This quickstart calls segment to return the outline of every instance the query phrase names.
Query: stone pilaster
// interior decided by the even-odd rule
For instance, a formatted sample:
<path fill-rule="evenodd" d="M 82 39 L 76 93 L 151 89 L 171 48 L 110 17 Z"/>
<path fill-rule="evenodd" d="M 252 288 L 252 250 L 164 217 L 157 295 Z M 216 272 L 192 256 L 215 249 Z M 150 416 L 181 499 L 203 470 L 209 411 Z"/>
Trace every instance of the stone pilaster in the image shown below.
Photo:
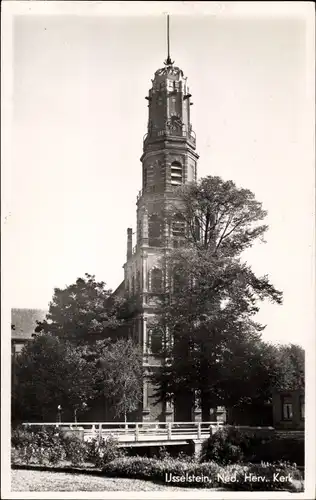
<path fill-rule="evenodd" d="M 165 404 L 165 421 L 168 422 L 173 422 L 174 420 L 174 405 L 173 401 L 167 401 Z"/>
<path fill-rule="evenodd" d="M 144 246 L 148 246 L 148 212 L 147 208 L 145 208 L 143 213 L 142 220 L 142 245 Z"/>
<path fill-rule="evenodd" d="M 200 405 L 200 399 L 198 395 L 197 391 L 195 391 L 193 399 L 192 417 L 192 421 L 198 422 L 202 421 L 202 411 Z"/>

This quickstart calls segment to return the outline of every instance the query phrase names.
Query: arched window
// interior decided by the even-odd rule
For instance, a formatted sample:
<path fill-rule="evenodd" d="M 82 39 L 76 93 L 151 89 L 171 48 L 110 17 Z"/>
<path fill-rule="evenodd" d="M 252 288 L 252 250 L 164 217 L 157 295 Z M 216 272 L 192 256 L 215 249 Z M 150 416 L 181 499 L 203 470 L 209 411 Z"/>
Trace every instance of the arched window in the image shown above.
<path fill-rule="evenodd" d="M 162 226 L 162 222 L 161 218 L 157 215 L 153 215 L 149 218 L 148 227 L 148 240 L 149 246 L 161 246 Z"/>
<path fill-rule="evenodd" d="M 171 185 L 174 186 L 180 186 L 183 182 L 183 177 L 182 164 L 181 166 L 180 162 L 174 161 L 171 165 Z"/>
<path fill-rule="evenodd" d="M 157 268 L 156 268 L 151 271 L 151 291 L 154 293 L 161 293 L 162 291 L 162 270 Z"/>
<path fill-rule="evenodd" d="M 161 353 L 162 347 L 163 347 L 161 334 L 155 331 L 152 331 L 151 336 L 151 340 L 150 345 L 152 354 L 156 354 L 156 355 Z"/>
<path fill-rule="evenodd" d="M 182 289 L 184 284 L 183 269 L 182 270 L 179 266 L 175 266 L 173 270 L 173 292 L 175 293 L 179 293 Z"/>
<path fill-rule="evenodd" d="M 148 329 L 147 328 L 148 339 L 148 343 L 149 351 L 153 354 L 160 354 L 163 348 L 162 335 L 161 330 L 160 332 L 156 325 L 150 325 Z"/>

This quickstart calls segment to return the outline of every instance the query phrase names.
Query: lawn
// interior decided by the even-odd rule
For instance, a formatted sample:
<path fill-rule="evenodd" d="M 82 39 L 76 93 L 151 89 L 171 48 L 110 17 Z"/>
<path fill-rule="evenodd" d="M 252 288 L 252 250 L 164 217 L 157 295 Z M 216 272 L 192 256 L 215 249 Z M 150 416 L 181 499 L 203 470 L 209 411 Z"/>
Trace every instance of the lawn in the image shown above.
<path fill-rule="evenodd" d="M 91 492 L 98 491 L 166 491 L 171 492 L 180 491 L 184 491 L 188 492 L 188 488 L 174 487 L 143 480 L 120 478 L 112 478 L 80 474 L 23 470 L 12 470 L 11 483 L 11 487 L 12 491 L 33 491 L 42 492 L 53 491 L 57 492 L 62 491 L 87 491 Z M 201 492 L 201 488 L 190 488 L 189 491 Z M 211 491 L 221 491 L 215 488 Z"/>

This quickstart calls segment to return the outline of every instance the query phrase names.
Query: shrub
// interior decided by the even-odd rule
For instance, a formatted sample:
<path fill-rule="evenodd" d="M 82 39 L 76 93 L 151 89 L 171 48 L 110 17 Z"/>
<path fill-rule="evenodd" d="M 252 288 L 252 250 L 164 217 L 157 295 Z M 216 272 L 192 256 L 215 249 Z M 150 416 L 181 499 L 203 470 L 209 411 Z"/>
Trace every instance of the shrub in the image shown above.
<path fill-rule="evenodd" d="M 13 428 L 11 435 L 11 444 L 13 448 L 19 448 L 32 444 L 34 437 L 34 433 L 29 429 L 31 428 L 19 427 L 14 429 Z"/>
<path fill-rule="evenodd" d="M 15 451 L 12 455 L 12 459 L 16 460 L 18 455 L 20 462 L 30 464 L 28 463 L 41 464 L 48 462 L 54 464 L 61 460 L 64 455 L 59 436 L 54 429 L 48 428 L 49 429 L 39 428 L 35 431 L 27 428 L 17 428 L 12 431 L 11 440 L 12 446 Z"/>
<path fill-rule="evenodd" d="M 39 427 L 33 430 L 29 426 L 25 428 L 17 428 L 12 431 L 11 440 L 12 447 L 14 451 L 11 456 L 15 463 L 19 462 L 29 464 L 29 463 L 36 464 L 50 464 L 55 465 L 65 459 L 70 454 L 69 449 L 69 444 L 57 427 Z M 77 463 L 77 460 L 72 460 L 75 456 L 75 454 L 71 457 L 71 461 Z M 78 446 L 78 443 L 72 447 Z"/>
<path fill-rule="evenodd" d="M 259 439 L 241 432 L 237 429 L 227 426 L 227 427 L 219 429 L 216 433 L 212 435 L 203 443 L 201 457 L 201 461 L 215 461 L 222 464 L 239 463 L 244 461 L 246 451 L 253 442 Z"/>
<path fill-rule="evenodd" d="M 243 432 L 228 426 L 221 429 L 207 439 L 203 444 L 201 458 L 202 461 L 215 461 L 222 464 L 228 464 L 246 462 L 280 462 L 278 461 L 296 463 L 300 465 L 304 465 L 304 441 L 293 438 L 285 438 L 274 435 L 264 436 Z"/>
<path fill-rule="evenodd" d="M 64 449 L 65 455 L 65 459 L 71 462 L 75 466 L 82 465 L 86 461 L 88 453 L 88 448 L 87 444 L 76 436 L 66 436 L 62 438 L 62 445 Z"/>
<path fill-rule="evenodd" d="M 101 438 L 101 440 L 96 438 L 87 443 L 87 459 L 93 463 L 97 467 L 102 467 L 113 460 L 124 456 L 124 453 L 122 449 L 118 447 L 118 441 L 110 436 L 106 439 Z"/>

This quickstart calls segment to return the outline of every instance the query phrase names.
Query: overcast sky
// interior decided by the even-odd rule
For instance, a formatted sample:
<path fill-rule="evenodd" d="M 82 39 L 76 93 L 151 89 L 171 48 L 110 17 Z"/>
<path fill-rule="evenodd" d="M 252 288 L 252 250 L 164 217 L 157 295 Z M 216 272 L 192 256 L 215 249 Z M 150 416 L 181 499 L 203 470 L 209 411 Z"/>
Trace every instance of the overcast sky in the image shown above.
<path fill-rule="evenodd" d="M 7 185 L 6 234 L 10 242 L 10 302 L 13 307 L 47 308 L 55 287 L 63 287 L 88 272 L 115 289 L 122 282 L 126 250 L 126 227 L 136 227 L 136 196 L 141 186 L 141 168 L 142 140 L 146 131 L 148 107 L 145 99 L 154 74 L 166 58 L 165 15 L 115 16 L 92 12 L 89 2 L 80 2 L 80 16 L 75 3 L 63 16 L 61 4 L 52 16 L 42 6 L 41 15 L 34 9 L 13 19 L 12 80 L 12 117 L 10 175 Z M 192 98 L 192 124 L 197 136 L 198 176 L 215 175 L 234 180 L 238 186 L 251 189 L 268 213 L 267 244 L 255 246 L 246 257 L 258 274 L 268 274 L 275 286 L 284 291 L 284 306 L 264 304 L 258 318 L 267 325 L 264 338 L 278 342 L 294 342 L 306 345 L 314 335 L 311 325 L 314 310 L 313 297 L 314 166 L 311 157 L 309 123 L 306 119 L 311 109 L 307 43 L 307 22 L 305 15 L 234 15 L 224 10 L 215 15 L 203 16 L 191 13 L 185 17 L 174 14 L 171 18 L 171 56 L 187 76 Z"/>

